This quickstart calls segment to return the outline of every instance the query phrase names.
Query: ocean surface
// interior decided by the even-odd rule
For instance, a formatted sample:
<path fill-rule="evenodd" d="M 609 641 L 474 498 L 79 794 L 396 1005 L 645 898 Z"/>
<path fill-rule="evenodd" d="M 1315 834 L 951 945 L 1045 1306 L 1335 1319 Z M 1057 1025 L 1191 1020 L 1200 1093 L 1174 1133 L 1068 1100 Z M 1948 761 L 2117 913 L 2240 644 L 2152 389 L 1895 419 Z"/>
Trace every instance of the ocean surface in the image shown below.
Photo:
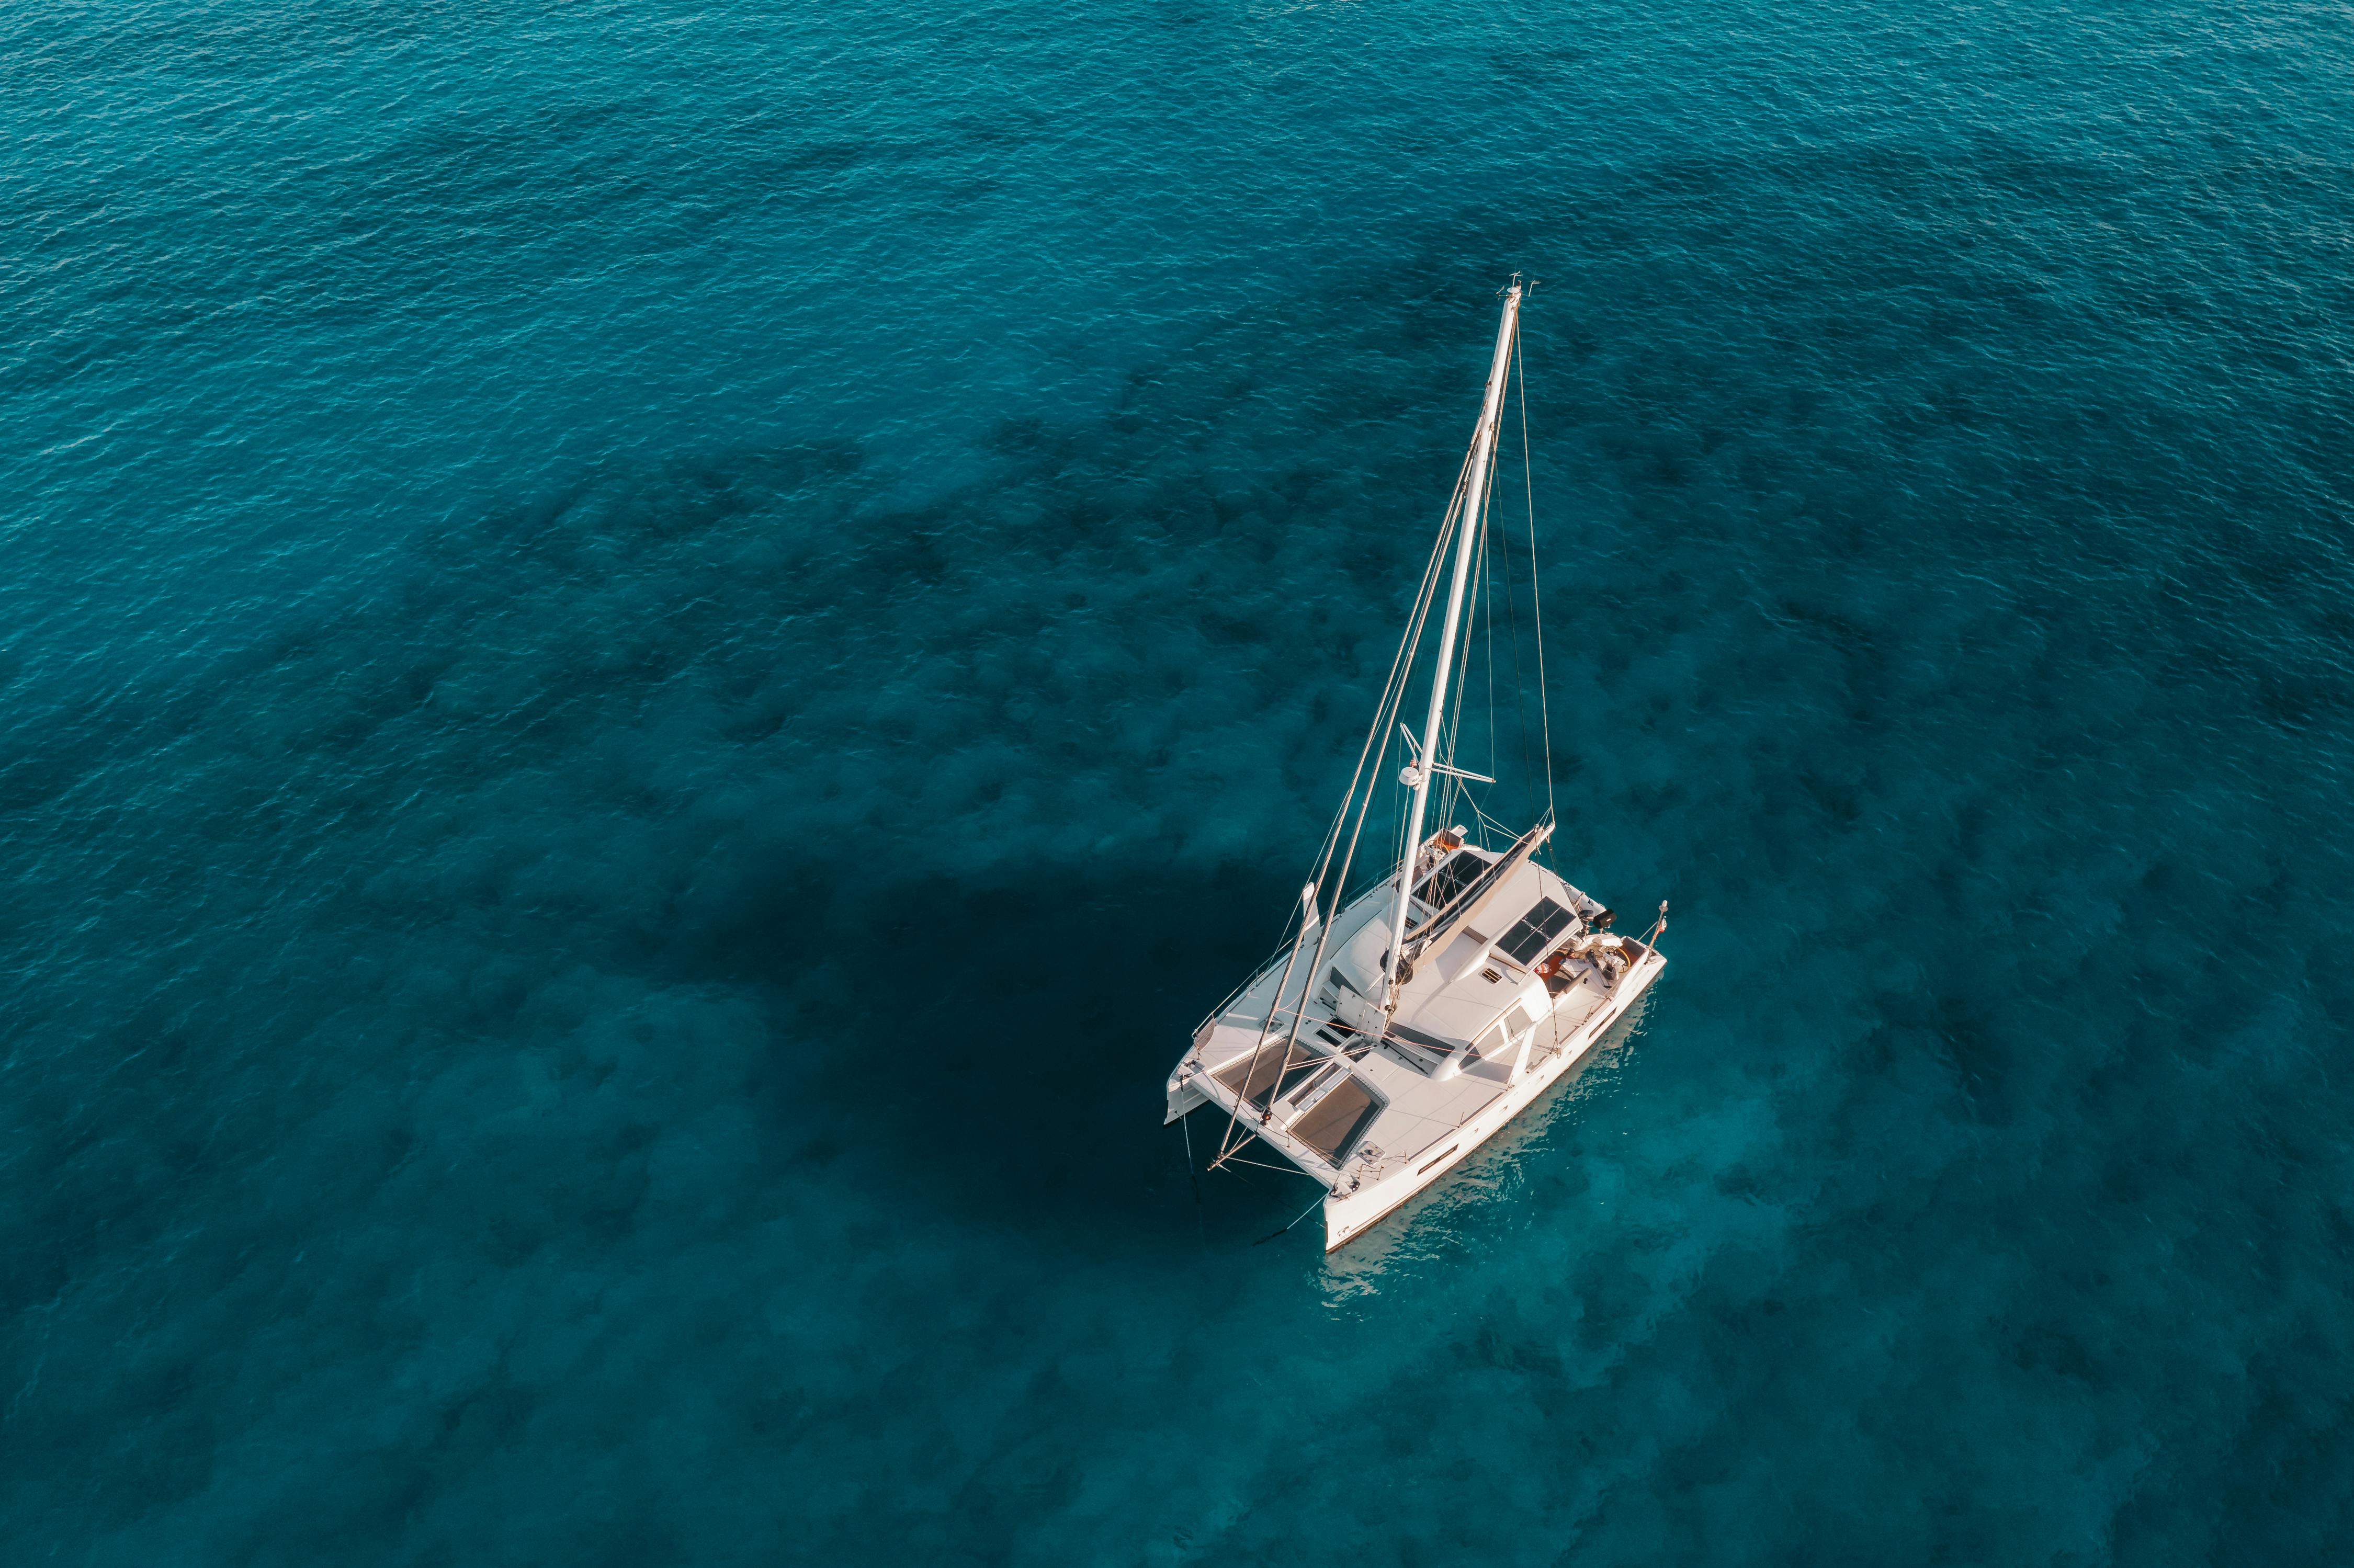
<path fill-rule="evenodd" d="M 927 6 L 107 0 L 0 17 L 0 1557 L 66 1564 L 2185 1564 L 2346 1562 L 2354 1521 L 2354 13 L 2315 4 L 1241 4 L 1171 0 Z M 1503 281 L 1526 273 L 1527 495 L 1539 541 L 1563 872 L 1625 911 L 1672 900 L 1671 967 L 1638 1020 L 1524 1122 L 1363 1245 L 1324 1258 L 1297 1176 L 1192 1176 L 1161 1087 L 1193 1024 L 1273 946 L 1341 789 L 1470 429 Z"/>

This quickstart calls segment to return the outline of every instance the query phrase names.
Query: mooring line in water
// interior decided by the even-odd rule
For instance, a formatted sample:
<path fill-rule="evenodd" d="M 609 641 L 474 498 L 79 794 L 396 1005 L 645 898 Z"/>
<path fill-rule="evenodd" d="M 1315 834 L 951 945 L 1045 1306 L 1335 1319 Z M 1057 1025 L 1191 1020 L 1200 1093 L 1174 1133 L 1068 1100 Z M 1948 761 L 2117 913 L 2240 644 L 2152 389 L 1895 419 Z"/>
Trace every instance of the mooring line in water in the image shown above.
<path fill-rule="evenodd" d="M 1324 1195 L 1320 1194 L 1319 1198 L 1291 1222 L 1278 1231 L 1254 1243 L 1254 1246 L 1265 1244 L 1278 1238 L 1298 1224 L 1324 1202 Z"/>
<path fill-rule="evenodd" d="M 1189 1114 L 1179 1118 L 1183 1130 L 1190 1181 L 1198 1213 L 1202 1207 L 1202 1200 L 1195 1164 L 1191 1148 Z"/>

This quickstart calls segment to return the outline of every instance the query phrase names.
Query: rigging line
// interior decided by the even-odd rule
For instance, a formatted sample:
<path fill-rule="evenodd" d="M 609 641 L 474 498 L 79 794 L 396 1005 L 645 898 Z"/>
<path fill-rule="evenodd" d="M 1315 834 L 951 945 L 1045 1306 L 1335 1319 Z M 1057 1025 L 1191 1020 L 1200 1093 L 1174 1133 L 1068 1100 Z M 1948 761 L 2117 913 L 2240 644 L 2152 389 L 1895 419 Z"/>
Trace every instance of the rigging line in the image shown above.
<path fill-rule="evenodd" d="M 1416 594 L 1414 609 L 1384 689 L 1374 725 L 1368 734 L 1367 741 L 1320 858 L 1319 873 L 1328 869 L 1359 782 L 1363 782 L 1368 760 L 1387 755 L 1388 726 L 1399 709 L 1411 679 L 1413 657 L 1427 621 L 1457 514 L 1460 509 L 1469 465 L 1468 455 Z M 1368 802 L 1376 785 L 1368 784 Z"/>
<path fill-rule="evenodd" d="M 1347 820 L 1350 800 L 1355 796 L 1358 782 L 1364 778 L 1368 758 L 1387 756 L 1389 723 L 1410 682 L 1414 654 L 1426 624 L 1453 527 L 1459 524 L 1471 467 L 1471 455 L 1468 452 L 1416 597 L 1416 607 L 1401 642 L 1375 717 L 1341 809 L 1329 833 L 1315 885 L 1320 889 L 1324 884 L 1320 873 L 1329 870 L 1341 824 Z M 1331 920 L 1320 920 L 1317 945 L 1303 987 L 1300 1012 L 1296 1012 L 1286 1037 L 1284 1071 L 1288 1073 L 1301 1024 L 1306 1000 L 1323 960 L 1330 937 Z M 1344 883 L 1374 789 L 1369 783 L 1341 874 Z M 1280 1006 L 1300 944 L 1306 938 L 1304 930 L 1294 941 L 1269 1011 Z M 1241 1128 L 1239 1097 L 1221 1138 L 1221 1158 L 1228 1153 L 1235 1133 Z M 1263 1028 L 1246 1074 L 1255 1073 L 1257 1061 L 1271 1032 Z M 1339 914 L 1342 886 L 1333 896 L 1334 914 Z"/>
<path fill-rule="evenodd" d="M 1383 736 L 1380 755 L 1386 758 L 1388 726 L 1396 718 L 1411 677 L 1413 653 L 1433 601 L 1440 566 L 1455 524 L 1458 524 L 1471 468 L 1471 457 L 1468 451 L 1426 571 L 1416 618 L 1393 667 L 1393 685 L 1384 691 L 1385 706 L 1376 715 L 1373 734 Z M 1363 798 L 1336 881 L 1339 889 L 1332 899 L 1336 916 L 1340 912 L 1359 843 L 1378 788 L 1370 781 Z M 1334 922 L 1329 919 L 1322 923 L 1310 971 L 1311 978 L 1321 970 Z M 1409 877 L 1413 868 L 1400 857 L 1400 877 Z M 1295 1017 L 1290 1036 L 1295 1039 L 1305 1019 Z M 1345 797 L 1341 814 L 1345 819 L 1349 806 Z M 1345 1070 L 1356 1076 L 1353 1062 Z"/>
<path fill-rule="evenodd" d="M 1255 1070 L 1257 1057 L 1274 1029 L 1279 1016 L 1288 1011 L 1294 1021 L 1289 1035 L 1295 1040 L 1309 995 L 1313 990 L 1313 968 L 1304 976 L 1300 998 L 1295 1008 L 1286 1009 L 1285 999 L 1306 933 L 1304 927 L 1288 944 L 1277 987 L 1267 1001 L 1266 1016 L 1257 1022 L 1257 1033 L 1245 1082 Z M 1247 981 L 1213 1016 L 1213 1022 L 1225 1013 L 1225 1008 L 1254 989 L 1270 966 L 1264 967 Z M 1229 1111 L 1227 1127 L 1222 1131 L 1219 1158 L 1225 1157 L 1239 1119 L 1239 1104 Z M 1288 1052 L 1284 1073 L 1288 1075 L 1290 1066 Z M 1190 1170 L 1190 1130 L 1188 1136 Z"/>
<path fill-rule="evenodd" d="M 1409 658 L 1426 619 L 1442 550 L 1435 549 L 1419 589 L 1408 627 L 1384 687 L 1379 710 L 1382 715 L 1393 714 L 1402 694 L 1401 665 Z M 1320 848 L 1312 872 L 1320 893 L 1326 889 L 1322 880 L 1330 866 L 1359 787 L 1364 783 L 1368 765 L 1380 752 L 1373 743 L 1385 733 L 1378 724 L 1367 736 L 1341 806 Z"/>
<path fill-rule="evenodd" d="M 1411 659 L 1426 620 L 1442 567 L 1453 516 L 1459 508 L 1469 466 L 1469 454 L 1465 461 L 1416 598 L 1415 606 L 1383 691 L 1381 705 L 1383 711 L 1395 707 L 1402 699 L 1405 685 L 1411 674 Z M 1386 751 L 1385 728 L 1378 722 L 1369 732 L 1348 790 L 1319 852 L 1317 870 L 1320 885 L 1322 872 L 1328 869 L 1359 783 L 1363 781 L 1368 759 L 1374 755 L 1373 738 L 1384 736 L 1383 753 Z"/>
<path fill-rule="evenodd" d="M 1517 600 L 1512 589 L 1508 537 L 1500 527 L 1499 551 L 1503 564 L 1514 673 L 1513 687 L 1518 698 L 1515 705 L 1522 757 L 1522 781 L 1532 816 L 1535 779 L 1529 756 L 1530 736 L 1526 724 L 1524 684 L 1517 623 Z"/>
<path fill-rule="evenodd" d="M 1369 780 L 1366 776 L 1367 761 L 1387 756 L 1389 730 L 1399 718 L 1403 700 L 1411 680 L 1413 656 L 1435 600 L 1435 591 L 1462 496 L 1461 478 L 1433 552 L 1411 617 L 1357 768 L 1334 823 L 1319 871 L 1330 870 L 1341 827 L 1346 823 L 1352 802 L 1356 805 L 1357 823 L 1352 832 L 1334 893 L 1333 908 L 1337 915 L 1347 888 L 1347 878 L 1372 800 L 1382 784 L 1378 771 Z M 1357 785 L 1365 784 L 1363 800 L 1357 799 Z"/>
<path fill-rule="evenodd" d="M 1367 757 L 1387 758 L 1390 726 L 1410 684 L 1415 653 L 1435 597 L 1447 545 L 1455 528 L 1464 524 L 1465 502 L 1479 443 L 1476 429 L 1463 461 L 1417 595 L 1416 609 L 1393 664 L 1392 673 L 1350 789 L 1335 821 L 1321 865 L 1329 870 L 1341 821 L 1347 818 L 1357 780 L 1363 777 Z M 1332 902 L 1335 915 L 1339 913 L 1363 828 L 1378 787 L 1378 770 L 1366 787 L 1342 862 Z M 1306 998 L 1326 957 L 1333 921 L 1321 920 L 1300 1011 L 1295 1014 L 1287 1040 L 1287 1063 L 1304 1020 Z M 1398 875 L 1403 885 L 1409 885 L 1415 869 L 1410 860 L 1418 845 L 1400 849 Z M 1239 1100 L 1230 1118 L 1228 1134 L 1240 1126 Z M 1437 738 L 1430 735 L 1422 741 L 1426 752 Z M 1405 832 L 1401 821 L 1397 835 L 1402 842 Z M 1492 445 L 1490 455 L 1490 473 L 1494 459 Z M 1356 1075 L 1352 1063 L 1345 1069 Z"/>
<path fill-rule="evenodd" d="M 1303 975 L 1301 993 L 1299 1003 L 1288 1010 L 1284 1004 L 1291 976 L 1298 964 L 1299 949 L 1307 938 L 1305 926 L 1294 938 L 1275 991 L 1267 1002 L 1267 1017 L 1262 1021 L 1244 1081 L 1246 1085 L 1255 1072 L 1257 1058 L 1275 1031 L 1279 1015 L 1289 1010 L 1294 1022 L 1287 1038 L 1286 1055 L 1276 1080 L 1278 1084 L 1288 1078 L 1293 1065 L 1290 1042 L 1297 1039 L 1299 1019 L 1314 983 L 1314 973 L 1312 968 Z M 1239 1119 L 1241 1101 L 1247 1097 L 1238 1094 L 1236 1105 L 1230 1113 L 1230 1127 Z"/>
<path fill-rule="evenodd" d="M 1411 657 L 1426 622 L 1443 562 L 1444 547 L 1449 530 L 1443 525 L 1437 546 L 1434 548 L 1404 637 L 1383 691 L 1380 711 L 1385 713 L 1397 707 L 1410 668 Z M 1368 759 L 1386 751 L 1386 726 L 1378 726 L 1370 732 L 1341 807 L 1320 856 L 1319 872 L 1327 869 L 1358 785 L 1363 779 Z M 1384 742 L 1377 752 L 1374 743 L 1377 736 Z"/>
<path fill-rule="evenodd" d="M 1500 777 L 1495 722 L 1495 666 L 1492 605 L 1493 594 L 1491 576 L 1487 569 L 1487 547 L 1483 532 L 1482 562 L 1482 591 L 1489 603 L 1485 638 L 1488 669 L 1488 697 L 1487 726 L 1490 749 L 1489 772 L 1491 777 Z M 1509 608 L 1509 580 L 1507 586 Z"/>
<path fill-rule="evenodd" d="M 1432 607 L 1446 552 L 1458 517 L 1470 467 L 1468 454 L 1435 546 L 1416 602 L 1415 613 L 1393 666 L 1391 683 L 1384 688 L 1383 703 L 1367 742 L 1370 752 L 1374 736 L 1383 737 L 1378 756 L 1386 757 L 1388 728 L 1397 717 L 1411 680 L 1413 656 Z M 1357 821 L 1344 856 L 1339 884 L 1343 893 L 1368 812 L 1383 781 L 1377 773 L 1357 805 Z M 1337 826 L 1347 818 L 1356 779 L 1352 779 L 1352 796 L 1345 796 Z M 1363 777 L 1363 764 L 1362 758 L 1358 776 Z"/>
<path fill-rule="evenodd" d="M 1483 592 L 1475 598 L 1474 614 L 1480 613 L 1482 599 L 1487 619 L 1479 625 L 1488 643 L 1490 655 L 1490 711 L 1492 718 L 1492 595 L 1487 592 L 1490 538 L 1483 513 L 1476 550 L 1475 567 Z M 1456 693 L 1450 716 L 1448 759 L 1452 763 L 1459 745 L 1461 715 L 1469 688 L 1468 658 Z M 1469 781 L 1451 778 L 1450 804 L 1459 805 L 1469 799 Z M 1470 631 L 1467 627 L 1466 641 L 1468 646 Z"/>
<path fill-rule="evenodd" d="M 1403 673 L 1403 680 L 1384 691 L 1384 709 L 1393 702 L 1402 704 L 1405 689 L 1411 680 L 1412 659 L 1428 612 L 1430 592 L 1435 590 L 1436 575 L 1450 529 L 1443 521 L 1439 540 L 1426 570 L 1426 595 L 1420 597 L 1413 627 L 1402 643 L 1393 673 Z M 1483 503 L 1479 520 L 1463 518 L 1468 488 L 1480 461 L 1480 441 L 1490 433 L 1484 410 L 1482 419 L 1475 430 L 1461 465 L 1448 511 L 1454 527 L 1484 522 L 1492 496 L 1483 493 Z M 1396 893 L 1401 906 L 1409 895 L 1410 882 L 1416 870 L 1420 845 L 1403 842 L 1408 835 L 1401 823 Z M 1358 814 L 1357 828 L 1352 832 L 1342 876 L 1344 893 L 1347 873 L 1361 840 L 1365 815 L 1369 812 L 1377 786 L 1370 784 Z M 1372 754 L 1378 736 L 1380 757 L 1387 757 L 1389 716 L 1385 711 L 1378 715 L 1368 738 L 1366 751 L 1361 754 L 1360 777 L 1363 757 Z M 1310 975 L 1321 965 L 1330 939 L 1331 921 L 1320 922 L 1315 959 L 1311 962 Z M 1334 839 L 1327 841 L 1337 848 L 1337 833 L 1341 821 L 1346 819 L 1350 797 L 1344 795 L 1341 810 L 1334 823 Z M 1484 477 L 1492 475 L 1497 452 L 1491 440 L 1487 452 Z M 1444 697 L 1443 690 L 1433 693 L 1433 722 L 1426 727 L 1436 731 L 1437 711 Z M 1424 747 L 1434 749 L 1440 736 L 1433 733 L 1423 737 Z M 1300 1022 L 1296 1019 L 1290 1034 L 1295 1041 Z M 1419 814 L 1421 782 L 1417 781 L 1416 814 Z M 1444 685 L 1441 673 L 1434 673 L 1434 682 Z M 1446 636 L 1451 643 L 1454 629 L 1450 623 Z M 1455 602 L 1450 599 L 1449 617 L 1451 621 Z M 1322 863 L 1330 868 L 1329 849 Z M 1287 1058 L 1288 1062 L 1291 1043 L 1287 1041 Z"/>
<path fill-rule="evenodd" d="M 1462 635 L 1467 654 L 1460 670 L 1448 715 L 1446 756 L 1450 764 L 1454 763 L 1459 747 L 1461 710 L 1469 687 L 1469 648 L 1477 628 L 1487 631 L 1492 655 L 1491 605 L 1489 620 L 1481 621 L 1481 600 L 1486 598 L 1489 533 L 1483 524 L 1476 539 L 1474 573 L 1480 588 L 1473 594 L 1469 609 L 1470 620 Z M 1442 820 L 1451 819 L 1458 806 L 1469 799 L 1468 781 L 1449 774 L 1441 794 Z M 1492 685 L 1492 656 L 1490 661 L 1491 689 Z"/>
<path fill-rule="evenodd" d="M 1523 346 L 1516 333 L 1514 364 L 1523 440 L 1524 493 L 1527 499 L 1529 543 L 1531 559 L 1532 609 L 1539 682 L 1548 815 L 1553 813 L 1553 758 L 1550 739 L 1549 704 L 1543 641 L 1543 624 L 1534 529 L 1532 479 L 1527 425 Z M 1555 869 L 1560 864 L 1555 853 Z"/>
<path fill-rule="evenodd" d="M 1220 1167 L 1230 1165 L 1246 1165 L 1284 1174 L 1300 1175 L 1314 1181 L 1320 1179 L 1296 1166 L 1279 1166 L 1243 1159 L 1237 1154 L 1229 1156 L 1220 1163 Z"/>
<path fill-rule="evenodd" d="M 1463 644 L 1468 653 L 1452 673 L 1453 690 L 1440 731 L 1444 738 L 1443 755 L 1452 764 L 1459 738 L 1461 706 L 1469 687 L 1469 650 L 1479 623 L 1480 594 L 1474 592 L 1468 610 L 1471 620 L 1464 629 Z M 1491 445 L 1488 482 L 1481 517 L 1464 525 L 1479 527 L 1475 544 L 1475 570 L 1484 590 L 1489 535 L 1484 523 L 1492 492 L 1494 450 Z M 1449 775 L 1441 775 L 1445 781 L 1438 794 L 1441 820 L 1450 818 L 1466 794 L 1465 782 Z M 1434 762 L 1441 754 L 1441 747 L 1429 749 Z"/>
<path fill-rule="evenodd" d="M 1446 709 L 1437 726 L 1438 744 L 1429 750 L 1429 763 L 1453 765 L 1457 739 L 1458 699 Z M 1443 824 L 1450 822 L 1461 788 L 1461 781 L 1447 773 L 1437 773 L 1437 786 L 1435 795 L 1438 821 Z M 1475 591 L 1466 608 L 1467 621 L 1462 635 L 1463 664 L 1468 667 L 1477 618 L 1477 595 Z M 1459 693 L 1461 686 L 1458 682 L 1455 689 Z"/>
<path fill-rule="evenodd" d="M 1243 1139 L 1232 1150 L 1225 1152 L 1215 1157 L 1206 1164 L 1205 1169 L 1217 1170 L 1225 1162 L 1235 1158 L 1257 1137 L 1256 1131 L 1246 1130 Z"/>
<path fill-rule="evenodd" d="M 1286 1034 L 1285 1055 L 1276 1081 L 1282 1082 L 1292 1070 L 1294 1052 L 1309 997 L 1313 991 L 1317 965 L 1320 963 L 1330 922 L 1320 917 L 1317 952 L 1303 977 L 1299 1001 L 1288 1010 L 1285 1001 L 1302 946 L 1308 938 L 1307 917 L 1315 910 L 1320 884 L 1311 881 L 1302 897 L 1301 929 L 1291 939 L 1277 985 L 1267 1004 L 1267 1016 L 1261 1021 L 1243 1081 L 1247 1084 L 1281 1014 L 1288 1010 L 1292 1022 Z M 1221 1139 L 1221 1159 L 1226 1155 L 1235 1131 L 1241 1126 L 1241 1107 L 1245 1096 L 1238 1094 Z M 1333 913 L 1336 916 L 1341 909 L 1336 895 Z M 1344 800 L 1341 820 L 1345 820 L 1347 807 Z M 1329 855 L 1319 872 L 1329 866 Z M 1364 764 L 1361 752 L 1360 771 Z"/>
<path fill-rule="evenodd" d="M 1484 580 L 1490 533 L 1488 518 L 1492 507 L 1494 468 L 1499 457 L 1497 448 L 1491 444 L 1490 451 L 1488 482 L 1483 488 L 1482 513 L 1476 524 L 1479 529 L 1477 545 L 1479 564 Z M 1458 675 L 1448 727 L 1448 757 L 1452 760 L 1456 738 L 1459 732 L 1460 710 L 1468 687 L 1468 659 Z M 1449 779 L 1455 789 L 1442 798 L 1451 803 L 1466 796 L 1461 781 Z"/>
<path fill-rule="evenodd" d="M 1320 1197 L 1285 1226 L 1253 1244 L 1256 1247 L 1276 1239 L 1298 1224 L 1324 1202 L 1324 1197 Z"/>
<path fill-rule="evenodd" d="M 1320 849 L 1312 876 L 1320 893 L 1325 890 L 1324 875 L 1329 870 L 1360 785 L 1365 783 L 1367 765 L 1386 753 L 1384 723 L 1394 715 L 1404 694 L 1400 665 L 1408 659 L 1426 619 L 1427 609 L 1437 579 L 1439 551 L 1435 549 L 1399 651 L 1382 692 L 1375 727 L 1370 730 L 1341 805 Z M 1374 743 L 1377 736 L 1384 737 L 1384 743 L 1377 749 Z"/>
<path fill-rule="evenodd" d="M 1184 1132 L 1185 1150 L 1188 1167 L 1189 1180 L 1197 1209 L 1197 1215 L 1202 1207 L 1202 1200 L 1197 1171 L 1192 1150 L 1190 1135 L 1190 1113 L 1179 1118 Z"/>

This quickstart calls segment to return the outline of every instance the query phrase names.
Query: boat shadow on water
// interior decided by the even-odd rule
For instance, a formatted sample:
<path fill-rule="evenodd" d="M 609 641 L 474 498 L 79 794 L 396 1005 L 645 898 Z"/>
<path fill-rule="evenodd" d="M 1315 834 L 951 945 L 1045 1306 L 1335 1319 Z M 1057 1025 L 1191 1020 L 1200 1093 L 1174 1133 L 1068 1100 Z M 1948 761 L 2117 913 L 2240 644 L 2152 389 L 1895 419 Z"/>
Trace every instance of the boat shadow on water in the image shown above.
<path fill-rule="evenodd" d="M 1240 926 L 1234 913 L 1280 906 L 1288 880 L 1252 862 L 1193 868 L 1125 863 L 1037 863 L 1022 880 L 907 878 L 864 884 L 820 867 L 746 881 L 764 889 L 710 922 L 676 961 L 681 977 L 762 996 L 775 1041 L 752 1088 L 778 1163 L 853 1167 L 861 1181 L 889 1186 L 900 1201 L 956 1223 L 1002 1225 L 1092 1248 L 1166 1247 L 1172 1232 L 1191 1236 L 1197 1222 L 1178 1128 L 1157 1129 L 1167 1057 L 1184 1044 L 1220 977 L 1255 964 L 1276 932 Z M 1301 1176 L 1252 1171 L 1247 1181 L 1204 1180 L 1204 1200 L 1251 1223 L 1295 1212 L 1315 1187 Z M 811 953 L 811 929 L 823 931 L 822 953 Z"/>
<path fill-rule="evenodd" d="M 1204 1107 L 1182 1125 L 1146 1132 L 1137 1121 L 1159 1111 L 1166 1060 L 1211 1002 L 1204 979 L 1254 967 L 1270 933 L 1237 928 L 1230 915 L 1278 902 L 1285 884 L 1254 863 L 1194 868 L 1126 863 L 1041 865 L 1022 881 L 911 879 L 864 885 L 819 871 L 754 879 L 780 893 L 740 902 L 680 953 L 673 976 L 760 995 L 774 1022 L 770 1053 L 751 1086 L 777 1172 L 838 1168 L 945 1222 L 1019 1229 L 1039 1243 L 1099 1253 L 1201 1249 L 1318 1268 L 1338 1298 L 1374 1289 L 1384 1272 L 1464 1244 L 1457 1218 L 1482 1235 L 1513 1224 L 1509 1202 L 1477 1218 L 1469 1211 L 1524 1186 L 1523 1165 L 1578 1103 L 1610 1086 L 1657 1002 L 1650 990 L 1539 1101 L 1461 1165 L 1340 1251 L 1324 1255 L 1314 1215 L 1276 1242 L 1267 1239 L 1320 1195 L 1316 1182 L 1290 1168 L 1204 1170 L 1225 1125 L 1222 1113 Z M 820 912 L 829 957 L 810 964 L 811 911 Z M 1283 1164 L 1263 1150 L 1246 1157 Z"/>

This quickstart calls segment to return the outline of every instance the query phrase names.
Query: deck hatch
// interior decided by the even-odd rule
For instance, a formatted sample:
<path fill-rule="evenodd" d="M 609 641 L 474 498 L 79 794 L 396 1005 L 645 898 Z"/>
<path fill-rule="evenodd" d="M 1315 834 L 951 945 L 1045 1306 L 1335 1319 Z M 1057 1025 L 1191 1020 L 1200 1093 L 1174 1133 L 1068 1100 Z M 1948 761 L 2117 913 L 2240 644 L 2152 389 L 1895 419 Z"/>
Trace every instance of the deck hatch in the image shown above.
<path fill-rule="evenodd" d="M 1489 863 L 1468 849 L 1458 849 L 1417 886 L 1415 896 L 1429 908 L 1441 908 L 1451 903 L 1488 868 Z"/>
<path fill-rule="evenodd" d="M 1571 923 L 1574 917 L 1571 912 L 1549 897 L 1543 897 L 1498 941 L 1496 948 L 1524 966 L 1528 965 L 1549 942 Z"/>

